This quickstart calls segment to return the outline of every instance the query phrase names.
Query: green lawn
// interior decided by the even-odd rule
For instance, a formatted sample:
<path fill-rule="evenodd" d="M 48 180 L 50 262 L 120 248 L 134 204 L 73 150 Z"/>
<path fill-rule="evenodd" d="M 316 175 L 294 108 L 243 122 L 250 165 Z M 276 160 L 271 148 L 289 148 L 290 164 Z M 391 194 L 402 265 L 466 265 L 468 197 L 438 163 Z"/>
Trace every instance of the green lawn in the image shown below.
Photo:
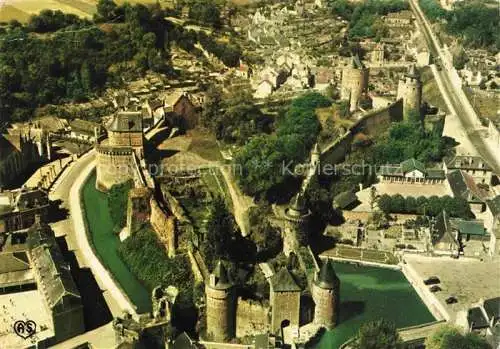
<path fill-rule="evenodd" d="M 413 288 L 400 271 L 381 268 L 362 266 L 357 266 L 346 263 L 334 263 L 335 270 L 341 282 L 340 287 L 340 305 L 338 326 L 325 334 L 314 348 L 319 349 L 335 349 L 357 333 L 360 326 L 365 322 L 382 318 L 393 321 L 398 328 L 421 324 L 436 321 L 432 315 L 423 303 Z"/>
<path fill-rule="evenodd" d="M 120 241 L 117 235 L 113 233 L 113 223 L 111 217 L 106 194 L 100 192 L 95 189 L 96 176 L 94 173 L 85 184 L 83 191 L 83 197 L 84 207 L 94 249 L 97 255 L 103 264 L 111 273 L 136 307 L 138 313 L 143 313 L 151 310 L 150 294 L 132 273 L 118 255 L 117 251 Z"/>

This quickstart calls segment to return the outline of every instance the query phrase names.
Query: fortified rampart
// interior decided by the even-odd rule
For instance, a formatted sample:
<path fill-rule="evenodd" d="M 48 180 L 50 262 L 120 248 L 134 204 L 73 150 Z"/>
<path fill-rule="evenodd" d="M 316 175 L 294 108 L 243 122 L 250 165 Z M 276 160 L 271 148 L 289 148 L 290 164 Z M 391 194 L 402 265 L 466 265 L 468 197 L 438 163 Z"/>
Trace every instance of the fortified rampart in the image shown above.
<path fill-rule="evenodd" d="M 346 155 L 351 152 L 352 143 L 355 135 L 361 132 L 368 134 L 375 134 L 388 127 L 391 122 L 399 121 L 402 120 L 403 114 L 403 104 L 402 100 L 399 100 L 382 109 L 372 111 L 366 114 L 359 120 L 342 136 L 329 146 L 324 149 L 321 154 L 321 163 L 323 167 L 326 164 L 334 165 L 345 160 Z"/>
<path fill-rule="evenodd" d="M 256 333 L 266 333 L 269 325 L 269 307 L 259 302 L 250 300 L 245 300 L 241 298 L 238 298 L 236 316 L 236 337 L 240 338 L 253 335 Z"/>
<path fill-rule="evenodd" d="M 150 201 L 151 211 L 150 222 L 157 235 L 161 242 L 165 247 L 167 251 L 169 257 L 175 256 L 176 248 L 176 231 L 175 220 L 174 216 L 168 215 L 166 210 L 162 209 L 162 208 L 156 199 L 153 196 Z"/>
<path fill-rule="evenodd" d="M 114 185 L 123 183 L 133 178 L 133 172 L 132 170 L 134 165 L 133 152 L 132 148 L 122 148 L 102 146 L 95 146 L 96 152 L 96 164 L 97 173 L 96 188 L 101 191 L 107 191 Z"/>

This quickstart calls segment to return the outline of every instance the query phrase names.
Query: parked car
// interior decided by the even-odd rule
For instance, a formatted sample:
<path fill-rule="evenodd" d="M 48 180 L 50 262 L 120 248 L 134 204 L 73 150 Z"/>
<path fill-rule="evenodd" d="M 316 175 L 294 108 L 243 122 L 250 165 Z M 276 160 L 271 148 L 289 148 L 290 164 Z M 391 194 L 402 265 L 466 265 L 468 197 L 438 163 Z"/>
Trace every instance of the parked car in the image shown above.
<path fill-rule="evenodd" d="M 433 285 L 438 284 L 440 283 L 440 279 L 436 276 L 432 276 L 428 278 L 429 279 L 424 280 L 424 284 L 427 285 Z"/>
<path fill-rule="evenodd" d="M 459 301 L 453 296 L 448 297 L 445 301 L 447 305 L 448 303 L 448 305 L 457 303 Z"/>
<path fill-rule="evenodd" d="M 431 286 L 429 290 L 433 293 L 443 290 L 437 285 L 432 285 L 434 286 Z"/>

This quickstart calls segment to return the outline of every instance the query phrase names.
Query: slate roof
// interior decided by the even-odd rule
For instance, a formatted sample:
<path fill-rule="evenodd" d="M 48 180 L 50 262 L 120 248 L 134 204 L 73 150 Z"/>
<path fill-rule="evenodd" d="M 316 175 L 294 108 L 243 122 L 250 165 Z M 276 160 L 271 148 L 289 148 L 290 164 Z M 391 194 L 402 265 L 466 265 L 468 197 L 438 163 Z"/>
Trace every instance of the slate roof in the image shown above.
<path fill-rule="evenodd" d="M 28 243 L 32 264 L 32 268 L 36 271 L 38 288 L 42 290 L 46 300 L 50 308 L 54 308 L 62 301 L 64 296 L 69 296 L 80 299 L 80 294 L 72 278 L 69 266 L 65 261 L 52 231 L 48 225 L 42 223 L 38 223 L 31 227 L 28 233 Z"/>
<path fill-rule="evenodd" d="M 449 217 L 447 213 L 443 210 L 436 218 L 436 222 L 434 226 L 434 230 L 432 236 L 432 242 L 434 245 L 440 243 L 451 244 L 458 245 L 458 243 L 451 233 L 451 227 Z"/>
<path fill-rule="evenodd" d="M 319 272 L 315 281 L 316 285 L 324 289 L 333 289 L 339 286 L 340 282 L 334 270 L 332 263 L 328 260 L 324 262 Z"/>
<path fill-rule="evenodd" d="M 21 252 L 10 253 L 6 253 L 0 254 L 0 274 L 12 272 L 22 271 L 29 270 L 30 268 L 29 262 L 27 258 L 26 252 L 20 251 Z"/>
<path fill-rule="evenodd" d="M 490 320 L 494 318 L 494 321 L 498 321 L 500 318 L 500 296 L 495 298 L 485 300 L 483 306 L 487 315 Z"/>
<path fill-rule="evenodd" d="M 500 217 L 500 195 L 499 195 L 494 198 L 490 200 L 487 200 L 486 203 L 493 215 L 493 216 L 498 217 Z"/>
<path fill-rule="evenodd" d="M 273 275 L 270 280 L 271 282 L 272 290 L 275 292 L 300 292 L 302 288 L 300 288 L 287 268 L 282 268 L 279 272 Z"/>
<path fill-rule="evenodd" d="M 187 332 L 182 332 L 174 341 L 172 349 L 196 349 L 197 347 L 193 341 L 191 339 L 186 333 Z"/>
<path fill-rule="evenodd" d="M 230 280 L 226 269 L 221 261 L 219 260 L 211 276 L 215 276 L 215 285 L 210 279 L 210 284 L 209 282 L 210 287 L 223 290 L 224 289 L 230 288 L 232 285 Z"/>
<path fill-rule="evenodd" d="M 304 196 L 300 192 L 294 196 L 291 201 L 288 208 L 287 213 L 291 216 L 297 217 L 307 213 L 308 211 L 305 200 Z"/>
<path fill-rule="evenodd" d="M 352 57 L 351 64 L 353 68 L 360 69 L 364 69 L 365 67 L 361 61 L 358 54 L 356 54 L 356 55 Z"/>
<path fill-rule="evenodd" d="M 480 190 L 477 186 L 472 177 L 468 174 L 460 170 L 455 170 L 447 173 L 447 179 L 454 196 L 455 197 L 463 198 L 469 202 L 483 202 L 483 196 Z"/>
<path fill-rule="evenodd" d="M 343 209 L 358 201 L 358 199 L 356 195 L 352 190 L 348 190 L 340 193 L 334 197 L 334 204 L 335 206 L 341 208 L 339 209 Z"/>
<path fill-rule="evenodd" d="M 122 112 L 118 112 L 114 117 L 110 124 L 108 126 L 108 131 L 117 132 L 142 132 L 142 113 L 139 111 L 126 111 Z"/>
<path fill-rule="evenodd" d="M 472 329 L 479 329 L 488 328 L 489 326 L 488 320 L 484 317 L 484 315 L 482 311 L 479 307 L 475 307 L 468 310 L 467 318 L 469 325 Z"/>
<path fill-rule="evenodd" d="M 477 170 L 486 170 L 491 171 L 491 167 L 479 156 L 468 156 L 458 155 L 453 158 L 445 162 L 448 169 L 456 169 Z"/>
<path fill-rule="evenodd" d="M 483 222 L 478 220 L 451 219 L 450 222 L 452 226 L 456 229 L 462 234 L 466 234 L 479 236 L 483 236 L 487 235 L 487 231 L 484 227 Z"/>
<path fill-rule="evenodd" d="M 423 173 L 426 173 L 426 169 L 424 164 L 423 163 L 412 158 L 404 161 L 400 164 L 403 173 L 407 173 L 412 171 L 417 170 Z"/>
<path fill-rule="evenodd" d="M 94 130 L 95 128 L 101 126 L 97 123 L 80 119 L 74 119 L 69 122 L 69 126 L 70 126 L 72 131 L 74 132 L 78 132 L 83 133 L 89 135 L 94 135 Z"/>

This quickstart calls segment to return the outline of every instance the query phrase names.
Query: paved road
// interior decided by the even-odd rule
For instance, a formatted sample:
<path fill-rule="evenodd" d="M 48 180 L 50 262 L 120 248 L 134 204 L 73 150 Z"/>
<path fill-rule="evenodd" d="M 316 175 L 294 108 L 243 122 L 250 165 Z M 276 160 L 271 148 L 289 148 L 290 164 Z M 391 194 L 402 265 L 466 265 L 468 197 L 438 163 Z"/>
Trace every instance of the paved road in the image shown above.
<path fill-rule="evenodd" d="M 494 170 L 498 174 L 500 174 L 500 157 L 492 151 L 485 142 L 481 130 L 477 122 L 478 119 L 462 99 L 465 98 L 463 91 L 459 91 L 456 86 L 452 83 L 447 65 L 448 64 L 441 48 L 434 35 L 430 30 L 430 26 L 417 4 L 417 0 L 410 0 L 411 7 L 417 19 L 417 22 L 433 55 L 440 58 L 445 65 L 442 70 L 433 69 L 436 79 L 441 81 L 440 89 L 451 111 L 458 116 L 463 127 L 466 131 L 469 139 L 478 152 L 483 158 Z"/>
<path fill-rule="evenodd" d="M 95 154 L 93 151 L 88 153 L 70 165 L 56 182 L 49 194 L 50 200 L 62 200 L 60 207 L 68 212 L 66 219 L 50 224 L 55 232 L 56 236 L 65 236 L 69 249 L 75 251 L 76 256 L 80 266 L 82 266 L 83 261 L 82 257 L 77 249 L 77 244 L 72 221 L 69 215 L 69 200 L 71 188 L 80 174 L 89 164 L 95 160 Z"/>

